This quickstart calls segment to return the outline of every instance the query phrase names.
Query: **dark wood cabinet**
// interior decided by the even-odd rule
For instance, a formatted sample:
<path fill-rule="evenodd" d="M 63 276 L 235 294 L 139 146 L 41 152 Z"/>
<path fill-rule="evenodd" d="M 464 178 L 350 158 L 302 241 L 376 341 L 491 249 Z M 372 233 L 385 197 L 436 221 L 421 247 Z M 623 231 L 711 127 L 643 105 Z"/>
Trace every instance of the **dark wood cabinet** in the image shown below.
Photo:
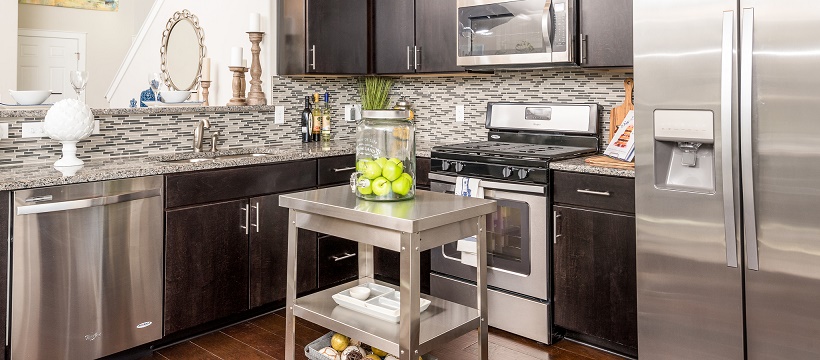
<path fill-rule="evenodd" d="M 567 194 L 569 186 L 576 187 L 579 183 L 569 184 L 563 183 L 570 179 L 578 181 L 577 175 L 591 177 L 585 180 L 591 185 L 605 191 L 612 188 L 605 184 L 611 181 L 619 186 L 621 181 L 635 184 L 633 179 L 619 178 L 595 175 L 556 172 L 554 178 L 554 234 L 553 254 L 554 282 L 554 324 L 573 333 L 568 337 L 578 337 L 583 341 L 629 355 L 637 355 L 637 314 L 635 246 L 635 215 L 631 213 L 606 210 L 615 206 L 611 198 L 602 197 L 595 203 L 581 197 L 581 204 L 562 203 L 558 200 L 578 200 L 574 194 Z"/>
<path fill-rule="evenodd" d="M 457 26 L 455 22 L 457 9 L 456 0 L 374 0 L 374 69 L 376 73 L 385 74 L 463 72 L 463 68 L 456 66 L 457 43 L 456 42 Z"/>
<path fill-rule="evenodd" d="M 8 244 L 11 236 L 9 227 L 11 215 L 11 205 L 10 192 L 2 191 L 0 193 L 0 237 L 6 245 Z M 9 257 L 8 250 L 8 246 L 0 246 L 0 289 L 8 289 L 9 274 L 7 273 Z M 7 305 L 7 291 L 0 291 L 0 320 L 4 324 L 6 323 Z M 4 340 L 6 337 L 6 326 L 0 326 L 0 335 Z M 6 352 L 0 350 L 0 360 L 4 360 Z"/>
<path fill-rule="evenodd" d="M 633 67 L 633 59 L 632 0 L 578 0 L 579 13 L 580 65 L 584 67 Z"/>
<path fill-rule="evenodd" d="M 320 235 L 318 243 L 318 287 L 323 288 L 328 287 L 358 278 L 358 244 L 357 242 L 333 236 L 324 235 Z"/>
<path fill-rule="evenodd" d="M 369 72 L 369 45 L 368 41 L 369 25 L 369 0 L 307 0 L 306 19 L 307 34 L 306 41 L 306 72 L 320 74 L 365 74 Z"/>
<path fill-rule="evenodd" d="M 248 237 L 245 230 L 247 200 L 236 200 L 166 211 L 165 311 L 164 324 L 166 334 L 185 329 L 240 312 L 248 308 Z"/>

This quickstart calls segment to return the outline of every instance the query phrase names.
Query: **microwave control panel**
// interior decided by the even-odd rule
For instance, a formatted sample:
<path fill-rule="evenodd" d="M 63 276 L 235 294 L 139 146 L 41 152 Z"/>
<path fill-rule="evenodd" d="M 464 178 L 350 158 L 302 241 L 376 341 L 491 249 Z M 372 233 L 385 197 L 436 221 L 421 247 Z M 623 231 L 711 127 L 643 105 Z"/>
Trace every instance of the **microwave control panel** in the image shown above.
<path fill-rule="evenodd" d="M 552 52 L 567 52 L 567 40 L 568 12 L 566 0 L 562 1 L 553 1 L 551 12 L 553 27 Z"/>

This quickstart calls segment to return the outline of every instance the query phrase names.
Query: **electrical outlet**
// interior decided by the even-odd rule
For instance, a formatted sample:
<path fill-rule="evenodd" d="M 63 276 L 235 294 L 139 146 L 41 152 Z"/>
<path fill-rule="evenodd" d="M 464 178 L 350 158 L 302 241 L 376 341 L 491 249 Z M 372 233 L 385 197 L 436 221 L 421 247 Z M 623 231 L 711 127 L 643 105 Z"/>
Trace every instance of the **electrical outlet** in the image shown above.
<path fill-rule="evenodd" d="M 22 138 L 37 138 L 46 137 L 43 126 L 43 122 L 31 122 L 29 123 L 22 123 Z"/>
<path fill-rule="evenodd" d="M 100 125 L 99 120 L 94 120 L 94 127 L 92 133 L 92 135 L 95 135 L 100 134 Z"/>
<path fill-rule="evenodd" d="M 456 105 L 455 115 L 457 123 L 458 122 L 464 122 L 465 112 L 465 110 L 464 105 Z"/>
<path fill-rule="evenodd" d="M 7 123 L 0 123 L 0 139 L 8 139 L 9 137 L 9 124 Z"/>
<path fill-rule="evenodd" d="M 283 106 L 275 106 L 275 124 L 284 124 L 284 113 L 285 107 Z"/>
<path fill-rule="evenodd" d="M 345 121 L 349 122 L 352 121 L 354 116 L 353 111 L 353 105 L 345 105 L 344 108 L 344 117 Z"/>

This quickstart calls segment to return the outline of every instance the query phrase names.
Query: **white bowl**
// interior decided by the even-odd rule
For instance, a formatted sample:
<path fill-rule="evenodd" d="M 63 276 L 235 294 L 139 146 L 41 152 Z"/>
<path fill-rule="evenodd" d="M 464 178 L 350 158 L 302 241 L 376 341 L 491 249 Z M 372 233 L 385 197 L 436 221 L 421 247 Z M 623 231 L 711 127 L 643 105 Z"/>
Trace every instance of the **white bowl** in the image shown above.
<path fill-rule="evenodd" d="M 349 290 L 351 296 L 354 298 L 361 300 L 365 300 L 370 296 L 371 290 L 369 287 L 361 286 L 357 286 L 352 288 Z"/>
<path fill-rule="evenodd" d="M 20 105 L 39 105 L 45 102 L 49 97 L 52 93 L 50 90 L 46 91 L 42 90 L 24 91 L 20 91 L 8 90 L 13 99 Z"/>
<path fill-rule="evenodd" d="M 190 91 L 160 91 L 160 97 L 164 103 L 181 103 L 185 101 L 190 97 L 191 93 Z"/>

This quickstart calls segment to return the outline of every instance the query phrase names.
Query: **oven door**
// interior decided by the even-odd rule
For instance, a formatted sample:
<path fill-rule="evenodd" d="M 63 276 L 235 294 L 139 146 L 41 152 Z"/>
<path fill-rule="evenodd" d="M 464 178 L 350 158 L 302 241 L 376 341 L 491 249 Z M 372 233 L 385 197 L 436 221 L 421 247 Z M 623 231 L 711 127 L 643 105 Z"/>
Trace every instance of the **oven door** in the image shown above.
<path fill-rule="evenodd" d="M 574 25 L 574 0 L 458 0 L 458 55 L 457 62 L 459 66 L 474 67 L 503 65 L 524 66 L 533 64 L 573 62 L 572 41 Z"/>
<path fill-rule="evenodd" d="M 547 205 L 547 186 L 505 183 L 482 180 L 481 185 L 484 189 L 486 199 L 497 200 L 498 210 L 494 213 L 487 216 L 487 240 L 488 286 L 517 293 L 544 300 L 548 299 L 550 259 L 547 235 L 548 229 Z M 475 282 L 475 267 L 463 264 L 461 260 L 461 254 L 456 248 L 458 243 L 454 242 L 432 250 L 432 270 L 441 273 Z M 450 193 L 454 193 L 456 177 L 439 174 L 430 174 L 432 191 Z"/>

